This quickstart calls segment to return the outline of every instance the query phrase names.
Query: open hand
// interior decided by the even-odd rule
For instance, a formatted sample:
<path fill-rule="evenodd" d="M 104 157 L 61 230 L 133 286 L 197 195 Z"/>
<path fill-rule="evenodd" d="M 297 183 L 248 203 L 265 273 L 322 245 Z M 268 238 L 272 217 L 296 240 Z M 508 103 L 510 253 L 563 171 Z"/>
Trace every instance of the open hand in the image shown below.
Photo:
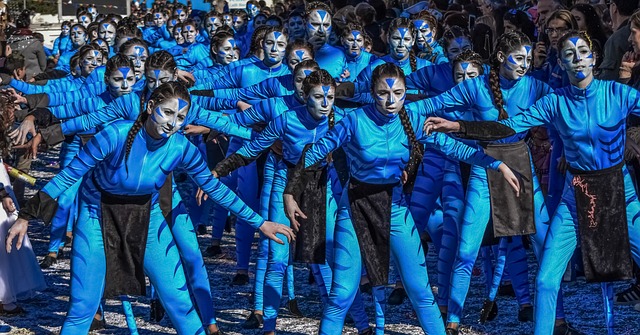
<path fill-rule="evenodd" d="M 432 132 L 441 132 L 445 133 L 458 132 L 460 129 L 460 123 L 451 121 L 438 117 L 429 117 L 425 122 L 423 126 L 423 130 L 426 135 L 431 135 Z"/>
<path fill-rule="evenodd" d="M 293 195 L 289 194 L 284 194 L 283 198 L 285 210 L 285 214 L 290 221 L 292 227 L 296 232 L 299 230 L 300 224 L 297 220 L 298 216 L 304 219 L 307 219 L 307 216 L 302 212 L 297 203 L 294 199 Z"/>
<path fill-rule="evenodd" d="M 7 253 L 10 253 L 12 249 L 13 240 L 17 237 L 16 245 L 16 249 L 19 250 L 21 249 L 24 238 L 26 235 L 28 227 L 28 220 L 18 218 L 14 223 L 9 230 L 6 240 L 6 249 Z"/>
<path fill-rule="evenodd" d="M 519 197 L 520 193 L 520 183 L 518 178 L 514 173 L 505 163 L 501 163 L 498 169 L 502 174 L 505 179 L 511 186 L 514 190 L 516 194 L 516 197 Z"/>
<path fill-rule="evenodd" d="M 34 121 L 34 116 L 27 116 L 22 122 L 18 128 L 9 133 L 9 137 L 13 140 L 13 145 L 21 145 L 26 143 L 28 134 L 30 134 L 35 137 L 36 133 L 35 125 L 33 119 Z"/>
<path fill-rule="evenodd" d="M 285 244 L 282 240 L 275 235 L 278 234 L 283 234 L 287 239 L 289 243 L 295 239 L 295 235 L 292 229 L 286 225 L 280 224 L 270 221 L 266 221 L 260 226 L 260 230 L 265 236 L 279 244 Z"/>

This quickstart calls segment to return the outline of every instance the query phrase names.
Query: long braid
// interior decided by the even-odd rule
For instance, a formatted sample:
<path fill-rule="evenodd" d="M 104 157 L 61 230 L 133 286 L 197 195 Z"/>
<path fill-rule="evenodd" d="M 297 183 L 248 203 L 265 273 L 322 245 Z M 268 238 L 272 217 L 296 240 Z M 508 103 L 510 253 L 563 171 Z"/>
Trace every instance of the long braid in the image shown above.
<path fill-rule="evenodd" d="M 498 120 L 508 119 L 508 114 L 504 107 L 504 101 L 502 93 L 500 86 L 499 73 L 498 69 L 494 66 L 491 66 L 489 78 L 489 82 L 491 91 L 493 96 L 493 100 L 494 106 L 498 109 L 499 113 Z"/>
<path fill-rule="evenodd" d="M 328 116 L 328 126 L 329 130 L 333 129 L 335 125 L 335 115 L 334 108 L 332 108 Z M 331 163 L 333 160 L 332 153 L 329 153 L 326 159 L 327 163 Z"/>
<path fill-rule="evenodd" d="M 417 61 L 415 53 L 411 48 L 409 55 L 410 64 L 411 70 L 412 72 L 416 72 L 417 68 Z"/>
<path fill-rule="evenodd" d="M 149 114 L 145 112 L 141 112 L 129 131 L 127 135 L 126 141 L 125 162 L 125 168 L 128 174 L 128 168 L 127 163 L 134 140 L 137 134 L 145 123 L 147 119 Z"/>
<path fill-rule="evenodd" d="M 398 112 L 398 114 L 405 133 L 409 140 L 411 147 L 409 160 L 405 168 L 405 170 L 408 176 L 407 180 L 403 187 L 404 193 L 411 193 L 413 189 L 418 169 L 423 159 L 424 153 L 424 146 L 418 142 L 409 117 L 404 107 Z"/>

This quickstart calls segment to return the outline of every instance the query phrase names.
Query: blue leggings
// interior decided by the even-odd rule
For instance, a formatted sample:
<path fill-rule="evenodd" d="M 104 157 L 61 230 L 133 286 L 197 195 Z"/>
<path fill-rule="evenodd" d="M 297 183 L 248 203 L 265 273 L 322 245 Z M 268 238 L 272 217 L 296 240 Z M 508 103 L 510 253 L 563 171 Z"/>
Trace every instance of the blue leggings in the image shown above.
<path fill-rule="evenodd" d="M 263 295 L 265 274 L 267 267 L 269 248 L 269 240 L 261 232 L 258 244 L 258 256 L 256 262 L 256 274 L 254 290 L 254 311 L 262 311 L 264 302 Z M 269 151 L 264 169 L 263 180 L 263 186 L 260 195 L 260 210 L 259 214 L 263 217 L 273 220 L 269 215 L 270 200 L 274 182 L 275 165 L 280 161 Z M 294 280 L 293 265 L 289 264 L 286 271 L 287 277 L 287 290 L 289 300 L 295 299 Z"/>
<path fill-rule="evenodd" d="M 79 187 L 82 182 L 78 182 L 59 196 L 57 200 L 58 206 L 50 228 L 50 239 L 48 252 L 57 253 L 59 249 L 64 246 L 64 241 L 65 233 L 72 230 L 73 224 L 77 216 L 78 206 L 76 199 Z M 75 135 L 72 142 L 63 142 L 60 153 L 60 169 L 66 167 L 76 155 L 82 146 L 82 142 L 79 135 Z"/>
<path fill-rule="evenodd" d="M 90 194 L 96 192 L 95 187 L 86 187 L 87 181 L 80 192 L 80 207 L 79 218 L 74 229 L 75 239 L 72 254 L 70 307 L 61 331 L 61 335 L 72 334 L 84 334 L 88 332 L 95 313 L 98 309 L 105 284 L 106 266 L 100 219 L 100 205 L 89 199 L 85 191 Z M 157 203 L 152 208 L 144 263 L 145 273 L 153 284 L 178 334 L 204 334 L 201 321 L 190 298 L 178 250 L 174 242 L 173 237 Z"/>
<path fill-rule="evenodd" d="M 444 334 L 444 327 L 441 316 L 434 299 L 429 282 L 426 266 L 426 262 L 420 240 L 420 235 L 408 210 L 405 197 L 402 192 L 402 187 L 397 187 L 393 190 L 391 210 L 390 245 L 391 258 L 398 267 L 399 273 L 413 307 L 416 312 L 420 323 L 424 331 L 430 334 Z M 331 291 L 329 297 L 329 303 L 325 305 L 320 326 L 319 334 L 342 334 L 346 313 L 357 295 L 362 269 L 362 263 L 360 250 L 351 219 L 348 195 L 345 191 L 342 196 L 340 202 L 334 236 L 334 269 Z"/>
<path fill-rule="evenodd" d="M 458 250 L 453 270 L 451 281 L 450 298 L 448 306 L 448 322 L 459 323 L 464 303 L 469 287 L 471 271 L 479 252 L 483 235 L 490 218 L 491 208 L 486 173 L 484 168 L 477 166 L 473 166 L 471 172 L 466 195 L 464 217 L 461 227 Z M 533 174 L 534 202 L 536 233 L 532 235 L 534 250 L 537 256 L 542 248 L 547 230 L 548 214 L 544 203 L 544 199 L 537 178 Z"/>
<path fill-rule="evenodd" d="M 554 319 L 553 319 L 556 303 L 556 296 L 560 288 L 561 281 L 567 265 L 577 245 L 577 221 L 574 190 L 571 184 L 573 177 L 571 173 L 567 172 L 565 181 L 565 185 L 561 200 L 553 216 L 542 254 L 539 271 L 536 280 L 535 311 L 535 335 L 544 335 L 553 333 Z M 640 263 L 640 220 L 640 205 L 629 173 L 625 165 L 623 169 L 624 177 L 629 238 L 631 246 L 631 254 L 636 263 Z M 612 297 L 612 292 L 608 285 L 602 285 L 607 297 Z M 611 313 L 610 304 L 607 303 L 607 314 Z M 607 325 L 611 330 L 612 322 Z"/>

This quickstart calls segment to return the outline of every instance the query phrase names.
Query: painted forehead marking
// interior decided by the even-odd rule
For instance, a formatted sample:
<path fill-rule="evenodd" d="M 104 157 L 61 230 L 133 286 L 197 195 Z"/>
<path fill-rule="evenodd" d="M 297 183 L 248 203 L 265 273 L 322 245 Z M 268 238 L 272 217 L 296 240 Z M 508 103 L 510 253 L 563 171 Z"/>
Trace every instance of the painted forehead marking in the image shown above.
<path fill-rule="evenodd" d="M 118 69 L 122 74 L 125 79 L 126 79 L 126 78 L 130 71 L 130 68 L 124 67 Z"/>
<path fill-rule="evenodd" d="M 155 79 L 158 79 L 160 76 L 161 70 L 159 69 L 155 69 L 157 70 L 153 70 L 153 72 L 155 75 Z"/>
<path fill-rule="evenodd" d="M 277 31 L 274 31 L 273 34 L 276 40 L 279 39 L 280 36 L 282 36 L 282 33 Z"/>
<path fill-rule="evenodd" d="M 421 28 L 429 28 L 429 26 L 427 22 L 422 20 L 416 20 L 414 21 L 413 21 L 416 28 L 420 29 Z"/>
<path fill-rule="evenodd" d="M 212 23 L 214 23 L 217 19 L 217 17 L 209 17 L 208 21 Z"/>
<path fill-rule="evenodd" d="M 81 30 L 79 27 L 74 27 L 73 30 L 75 32 L 77 32 Z"/>
<path fill-rule="evenodd" d="M 305 51 L 303 50 L 295 50 L 295 54 L 301 62 L 303 59 L 303 55 L 304 57 Z"/>
<path fill-rule="evenodd" d="M 324 10 L 318 10 L 316 11 L 320 17 L 321 21 L 324 21 L 326 16 L 327 16 L 327 12 Z"/>
<path fill-rule="evenodd" d="M 577 46 L 577 43 L 580 38 L 578 37 L 572 37 L 568 39 L 574 46 Z"/>
<path fill-rule="evenodd" d="M 396 81 L 396 79 L 392 78 L 389 78 L 385 79 L 385 80 L 389 88 L 391 89 L 394 85 Z"/>
<path fill-rule="evenodd" d="M 303 72 L 305 75 L 305 76 L 309 76 L 313 71 L 308 69 L 304 69 Z"/>
<path fill-rule="evenodd" d="M 184 28 L 188 31 L 192 31 L 193 29 L 194 28 L 190 25 L 188 25 Z"/>
<path fill-rule="evenodd" d="M 531 46 L 527 45 L 524 46 L 524 47 L 527 54 L 531 52 L 532 48 Z"/>
<path fill-rule="evenodd" d="M 145 48 L 141 46 L 134 46 L 134 51 L 135 55 L 139 56 L 139 57 L 143 56 L 145 52 Z"/>
<path fill-rule="evenodd" d="M 181 9 L 177 9 L 176 12 L 179 16 L 180 15 L 183 13 L 183 10 Z"/>
<path fill-rule="evenodd" d="M 457 37 L 459 38 L 456 38 L 453 40 L 461 46 L 463 43 L 465 39 L 462 37 Z"/>
<path fill-rule="evenodd" d="M 162 18 L 162 14 L 158 13 L 156 13 L 155 16 L 155 18 Z"/>
<path fill-rule="evenodd" d="M 101 54 L 100 51 L 94 50 L 93 52 L 93 56 L 96 57 L 97 57 Z"/>
<path fill-rule="evenodd" d="M 81 21 L 83 21 L 88 20 L 88 17 L 86 16 L 82 16 L 80 17 Z"/>
<path fill-rule="evenodd" d="M 110 24 L 109 23 L 105 23 L 104 25 L 103 23 L 103 27 L 105 30 L 109 28 Z"/>
<path fill-rule="evenodd" d="M 357 39 L 359 35 L 360 37 L 361 33 L 360 31 L 354 31 L 356 30 L 352 31 L 352 37 L 353 35 L 354 39 Z"/>
<path fill-rule="evenodd" d="M 182 99 L 178 98 L 178 111 L 179 111 L 188 106 L 189 105 L 188 102 Z"/>
<path fill-rule="evenodd" d="M 172 25 L 176 25 L 177 24 L 177 20 L 175 19 L 173 19 L 170 21 Z"/>
<path fill-rule="evenodd" d="M 460 64 L 462 69 L 466 72 L 468 67 L 469 67 L 470 63 L 466 62 L 461 62 Z"/>
<path fill-rule="evenodd" d="M 235 48 L 236 46 L 236 41 L 234 39 L 230 39 L 228 40 L 232 47 Z"/>
<path fill-rule="evenodd" d="M 329 91 L 331 88 L 331 86 L 321 85 L 323 86 L 321 86 L 324 92 L 325 96 L 327 96 L 329 92 Z"/>
<path fill-rule="evenodd" d="M 408 31 L 408 29 L 406 28 L 401 28 L 403 27 L 399 28 L 398 29 L 398 30 L 402 38 L 404 38 Z"/>

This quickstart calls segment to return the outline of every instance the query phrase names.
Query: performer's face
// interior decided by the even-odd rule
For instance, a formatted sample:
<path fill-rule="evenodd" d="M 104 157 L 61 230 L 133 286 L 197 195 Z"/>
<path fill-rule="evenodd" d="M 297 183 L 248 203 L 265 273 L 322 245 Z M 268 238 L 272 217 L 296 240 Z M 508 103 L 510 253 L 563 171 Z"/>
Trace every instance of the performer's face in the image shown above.
<path fill-rule="evenodd" d="M 174 134 L 181 128 L 185 121 L 190 106 L 189 102 L 179 98 L 168 98 L 157 104 L 150 101 L 148 106 L 147 113 L 149 113 L 148 123 L 150 122 L 146 128 L 149 132 L 150 136 L 157 139 L 163 138 L 167 138 Z"/>
<path fill-rule="evenodd" d="M 285 35 L 278 31 L 274 31 L 274 32 L 267 34 L 264 38 L 262 43 L 263 47 L 264 56 L 264 60 L 267 65 L 270 66 L 281 63 L 284 58 L 286 50 L 287 44 L 287 40 Z"/>
<path fill-rule="evenodd" d="M 103 56 L 101 51 L 95 50 L 91 50 L 87 52 L 83 56 L 80 61 L 81 75 L 85 76 L 85 77 L 89 75 L 96 67 L 101 66 L 103 61 Z"/>
<path fill-rule="evenodd" d="M 132 45 L 129 49 L 125 50 L 124 54 L 133 62 L 135 75 L 136 79 L 138 80 L 142 78 L 145 63 L 148 57 L 148 52 L 143 46 L 139 45 Z"/>
<path fill-rule="evenodd" d="M 176 16 L 178 18 L 179 22 L 183 22 L 185 21 L 187 17 L 187 13 L 182 9 L 176 9 L 174 12 L 174 16 Z"/>
<path fill-rule="evenodd" d="M 147 69 L 145 72 L 147 87 L 150 92 L 151 92 L 161 85 L 171 81 L 175 81 L 175 76 L 174 71 L 170 71 L 159 69 Z"/>
<path fill-rule="evenodd" d="M 246 26 L 246 21 L 244 17 L 239 15 L 237 16 L 233 16 L 232 19 L 232 26 L 236 32 L 244 32 L 244 30 Z"/>
<path fill-rule="evenodd" d="M 246 5 L 247 12 L 248 12 L 250 17 L 253 18 L 260 13 L 260 9 L 255 5 L 251 3 L 250 3 Z"/>
<path fill-rule="evenodd" d="M 178 44 L 182 44 L 185 42 L 184 38 L 182 34 L 182 28 L 180 27 L 175 27 L 173 32 L 173 36 L 177 43 Z"/>
<path fill-rule="evenodd" d="M 223 23 L 219 18 L 214 16 L 215 17 L 208 17 L 205 22 L 205 28 L 210 37 L 214 35 L 217 29 L 223 25 Z"/>
<path fill-rule="evenodd" d="M 235 51 L 236 43 L 234 39 L 230 37 L 226 39 L 216 47 L 218 48 L 215 51 L 215 59 L 217 63 L 222 65 L 226 65 L 237 60 Z"/>
<path fill-rule="evenodd" d="M 287 25 L 290 39 L 304 38 L 306 31 L 305 32 L 304 19 L 300 16 L 293 16 L 288 20 Z"/>
<path fill-rule="evenodd" d="M 295 74 L 294 79 L 294 90 L 297 98 L 304 100 L 305 98 L 304 92 L 303 89 L 303 82 L 306 77 L 311 73 L 317 69 L 309 68 L 303 68 L 298 70 Z"/>
<path fill-rule="evenodd" d="M 104 23 L 100 25 L 99 30 L 98 36 L 104 40 L 110 45 L 113 45 L 115 42 L 116 29 L 114 25 L 110 23 Z"/>
<path fill-rule="evenodd" d="M 527 72 L 531 64 L 532 58 L 532 47 L 529 45 L 523 45 L 506 55 L 500 52 L 497 55 L 501 64 L 500 73 L 501 76 L 509 80 L 517 80 L 523 77 Z"/>
<path fill-rule="evenodd" d="M 109 45 L 102 39 L 96 39 L 96 40 L 92 42 L 95 44 L 102 50 L 106 53 L 108 54 L 109 52 Z"/>
<path fill-rule="evenodd" d="M 189 24 L 185 26 L 182 32 L 183 37 L 186 43 L 194 43 L 198 34 L 198 31 L 195 26 Z"/>
<path fill-rule="evenodd" d="M 163 13 L 159 12 L 157 12 L 153 14 L 153 22 L 156 27 L 160 27 L 165 23 L 165 19 Z"/>
<path fill-rule="evenodd" d="M 559 59 L 560 67 L 566 71 L 570 78 L 574 78 L 580 81 L 587 78 L 592 77 L 593 66 L 595 65 L 595 59 L 587 41 L 577 36 L 568 38 L 563 44 Z"/>
<path fill-rule="evenodd" d="M 131 93 L 132 89 L 136 82 L 136 78 L 133 69 L 127 67 L 123 67 L 115 70 L 107 77 L 108 88 L 112 96 L 119 97 L 126 94 Z"/>
<path fill-rule="evenodd" d="M 434 42 L 434 34 L 432 29 L 427 21 L 417 19 L 413 21 L 417 31 L 417 36 L 416 41 L 417 45 L 420 50 L 424 50 L 430 45 Z"/>
<path fill-rule="evenodd" d="M 467 50 L 472 48 L 471 42 L 468 37 L 463 36 L 461 37 L 457 37 L 450 40 L 448 46 L 446 50 L 447 57 L 451 63 L 455 58 L 455 57 L 461 53 L 462 51 Z"/>
<path fill-rule="evenodd" d="M 396 114 L 403 108 L 406 95 L 406 87 L 402 78 L 394 77 L 380 77 L 375 83 L 373 89 L 373 93 L 378 111 L 384 114 Z"/>
<path fill-rule="evenodd" d="M 78 18 L 78 23 L 79 23 L 86 28 L 88 27 L 88 26 L 92 21 L 91 17 L 86 15 L 83 15 Z"/>
<path fill-rule="evenodd" d="M 223 23 L 232 28 L 233 28 L 232 19 L 231 15 L 227 14 L 223 14 Z"/>
<path fill-rule="evenodd" d="M 404 59 L 408 56 L 412 46 L 414 42 L 414 38 L 410 32 L 409 28 L 400 27 L 392 32 L 392 33 L 389 37 L 389 44 L 391 51 L 392 56 L 397 59 Z"/>
<path fill-rule="evenodd" d="M 456 84 L 458 84 L 466 80 L 474 78 L 480 75 L 481 71 L 475 64 L 467 62 L 462 61 L 460 62 L 456 62 L 453 69 L 454 73 L 454 80 Z"/>
<path fill-rule="evenodd" d="M 254 18 L 254 28 L 257 28 L 261 26 L 266 25 L 267 19 L 264 15 L 261 15 Z"/>
<path fill-rule="evenodd" d="M 293 71 L 296 65 L 303 61 L 308 60 L 312 60 L 313 58 L 311 55 L 310 51 L 305 48 L 301 48 L 299 49 L 292 49 L 288 55 L 287 56 L 287 64 L 290 70 Z"/>
<path fill-rule="evenodd" d="M 61 35 L 64 36 L 69 36 L 70 32 L 70 27 L 66 25 L 64 26 L 62 26 L 61 31 Z"/>
<path fill-rule="evenodd" d="M 331 18 L 331 14 L 324 10 L 314 10 L 309 13 L 307 20 L 306 33 L 307 31 L 307 37 L 311 42 L 312 40 L 315 47 L 319 47 L 327 43 L 332 27 Z"/>
<path fill-rule="evenodd" d="M 312 117 L 317 120 L 323 119 L 327 117 L 331 111 L 334 103 L 335 97 L 335 88 L 331 86 L 327 85 L 317 85 L 312 88 L 306 96 L 306 101 L 307 109 Z"/>
<path fill-rule="evenodd" d="M 347 34 L 342 36 L 342 45 L 344 49 L 349 55 L 350 57 L 355 58 L 359 56 L 364 48 L 364 38 L 361 31 L 356 30 L 352 30 Z"/>
<path fill-rule="evenodd" d="M 87 38 L 85 30 L 81 28 L 78 26 L 71 28 L 71 41 L 74 46 L 74 47 L 78 48 L 86 43 L 86 38 Z"/>

